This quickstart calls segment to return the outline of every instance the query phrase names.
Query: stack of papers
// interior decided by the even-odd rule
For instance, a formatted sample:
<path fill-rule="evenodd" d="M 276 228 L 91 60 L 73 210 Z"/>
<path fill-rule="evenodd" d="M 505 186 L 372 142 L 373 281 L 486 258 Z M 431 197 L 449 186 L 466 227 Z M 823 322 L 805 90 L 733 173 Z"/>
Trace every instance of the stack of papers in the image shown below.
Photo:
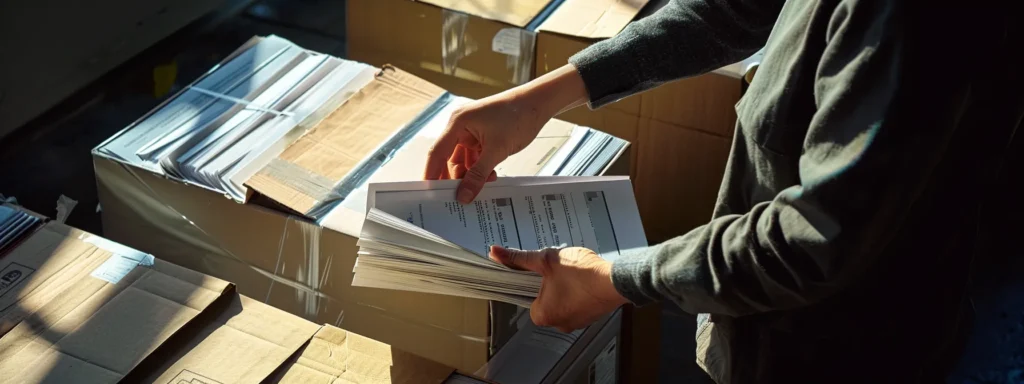
<path fill-rule="evenodd" d="M 19 239 L 26 233 L 30 231 L 36 224 L 40 222 L 39 218 L 20 210 L 4 205 L 0 205 L 0 251 L 2 251 Z"/>
<path fill-rule="evenodd" d="M 590 128 L 577 126 L 573 131 L 572 135 L 560 150 L 539 175 L 576 176 L 595 176 L 600 174 L 628 144 L 626 141 L 602 132 Z"/>
<path fill-rule="evenodd" d="M 247 179 L 283 150 L 286 145 L 356 91 L 372 80 L 375 69 L 367 65 L 305 50 L 282 38 L 272 36 L 251 40 L 223 64 L 214 68 L 198 81 L 145 117 L 97 148 L 97 152 L 112 158 L 227 194 L 240 201 L 245 197 L 246 189 L 243 185 Z"/>
<path fill-rule="evenodd" d="M 520 249 L 538 249 L 569 246 L 590 248 L 608 260 L 614 260 L 626 251 L 647 246 L 629 179 L 624 177 L 510 177 L 488 184 L 473 203 L 464 206 L 453 199 L 458 180 L 385 183 L 371 183 L 367 204 L 369 208 L 358 244 L 360 248 L 354 271 L 353 286 L 359 286 L 433 293 L 500 301 L 528 307 L 540 289 L 541 277 L 533 272 L 513 270 L 488 258 L 491 245 Z"/>
<path fill-rule="evenodd" d="M 348 177 L 334 191 L 341 197 L 319 221 L 323 226 L 354 236 L 360 236 L 362 223 L 367 211 L 367 196 L 370 184 L 377 183 L 416 180 L 421 178 L 429 150 L 446 129 L 453 111 L 472 100 L 467 98 L 452 96 L 434 114 L 411 127 L 412 134 L 405 133 L 407 140 L 394 147 L 380 150 L 369 158 L 382 160 L 357 172 L 361 177 Z M 552 119 L 541 131 L 533 142 L 522 151 L 498 165 L 495 170 L 499 177 L 518 176 L 596 176 L 601 174 L 629 144 L 625 141 L 594 129 Z"/>

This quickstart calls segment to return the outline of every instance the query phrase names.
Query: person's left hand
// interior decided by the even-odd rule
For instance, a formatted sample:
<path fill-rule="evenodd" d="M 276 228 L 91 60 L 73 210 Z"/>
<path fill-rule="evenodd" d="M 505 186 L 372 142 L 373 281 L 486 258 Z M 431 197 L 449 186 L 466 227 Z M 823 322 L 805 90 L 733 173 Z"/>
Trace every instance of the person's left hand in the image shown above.
<path fill-rule="evenodd" d="M 593 251 L 585 248 L 572 248 L 525 251 L 492 246 L 490 252 L 492 259 L 512 268 L 536 272 L 542 276 L 542 283 L 538 296 L 533 303 L 530 310 L 531 320 L 538 326 L 554 327 L 563 332 L 568 332 L 585 327 L 627 302 L 615 289 L 611 279 L 611 263 L 601 258 Z"/>

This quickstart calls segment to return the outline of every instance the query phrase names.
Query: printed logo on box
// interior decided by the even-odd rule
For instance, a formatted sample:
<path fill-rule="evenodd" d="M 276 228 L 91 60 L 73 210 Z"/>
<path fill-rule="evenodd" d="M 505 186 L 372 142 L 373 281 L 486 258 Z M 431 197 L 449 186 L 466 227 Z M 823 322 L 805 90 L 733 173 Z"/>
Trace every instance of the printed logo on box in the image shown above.
<path fill-rule="evenodd" d="M 223 384 L 221 382 L 191 371 L 184 369 L 167 383 L 170 384 Z"/>
<path fill-rule="evenodd" d="M 36 270 L 21 264 L 12 262 L 12 263 L 0 270 L 0 297 L 11 291 L 21 283 L 26 280 L 29 275 Z"/>

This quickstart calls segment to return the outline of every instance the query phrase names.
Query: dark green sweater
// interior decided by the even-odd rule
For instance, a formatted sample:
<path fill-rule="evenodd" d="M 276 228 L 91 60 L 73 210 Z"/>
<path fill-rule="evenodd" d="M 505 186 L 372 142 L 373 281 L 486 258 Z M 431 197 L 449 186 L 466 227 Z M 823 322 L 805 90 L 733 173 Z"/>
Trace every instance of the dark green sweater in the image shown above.
<path fill-rule="evenodd" d="M 738 117 L 735 138 L 713 218 L 706 224 L 674 239 L 615 262 L 612 277 L 618 291 L 637 305 L 669 299 L 688 312 L 712 314 L 698 329 L 698 361 L 718 382 L 799 383 L 870 382 L 912 382 L 939 378 L 957 350 L 952 341 L 963 327 L 977 213 L 992 175 L 1022 115 L 1021 81 L 1007 58 L 1020 43 L 1018 31 L 1009 20 L 1012 12 L 964 4 L 914 7 L 911 2 L 874 0 L 823 1 L 679 0 L 628 27 L 615 38 L 597 44 L 570 59 L 584 79 L 594 108 L 674 79 L 700 74 L 743 59 L 764 45 L 765 55 L 756 77 L 736 109 Z"/>

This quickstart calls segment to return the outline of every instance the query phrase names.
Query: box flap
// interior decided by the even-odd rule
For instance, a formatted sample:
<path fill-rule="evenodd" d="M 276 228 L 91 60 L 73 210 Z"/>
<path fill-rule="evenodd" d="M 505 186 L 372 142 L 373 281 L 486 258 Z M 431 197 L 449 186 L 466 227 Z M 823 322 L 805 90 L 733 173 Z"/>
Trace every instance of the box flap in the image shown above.
<path fill-rule="evenodd" d="M 454 369 L 432 361 L 395 349 L 384 343 L 355 334 L 326 324 L 316 334 L 297 356 L 293 357 L 269 382 L 289 384 L 312 383 L 354 383 L 358 384 L 381 383 L 441 383 L 453 373 Z"/>
<path fill-rule="evenodd" d="M 307 213 L 320 202 L 330 198 L 334 186 L 394 133 L 412 121 L 429 105 L 444 93 L 441 88 L 402 71 L 390 67 L 380 72 L 376 78 L 295 142 L 247 181 L 248 187 L 299 213 Z"/>
<path fill-rule="evenodd" d="M 541 24 L 538 30 L 583 38 L 596 39 L 602 39 L 614 36 L 633 20 L 649 0 L 566 0 L 563 4 L 555 10 L 551 16 Z"/>
<path fill-rule="evenodd" d="M 499 21 L 522 28 L 531 22 L 552 0 L 518 0 L 514 1 L 504 0 L 417 0 L 419 1 L 447 9 L 453 10 L 487 19 Z"/>
<path fill-rule="evenodd" d="M 135 366 L 204 310 L 231 287 L 229 283 L 149 257 L 140 261 L 123 251 L 128 248 L 56 223 L 51 223 L 31 237 L 15 252 L 4 258 L 2 262 L 37 269 L 12 294 L 16 299 L 4 299 L 7 306 L 2 315 L 9 330 L 0 340 L 0 377 L 16 377 L 25 382 L 114 382 L 130 372 Z"/>
<path fill-rule="evenodd" d="M 184 335 L 159 354 L 152 357 L 158 365 L 155 369 L 143 373 L 147 377 L 139 382 L 162 383 L 258 383 L 267 378 L 301 348 L 320 328 L 316 324 L 233 292 L 217 311 L 216 316 L 203 323 L 197 321 L 192 333 Z"/>

